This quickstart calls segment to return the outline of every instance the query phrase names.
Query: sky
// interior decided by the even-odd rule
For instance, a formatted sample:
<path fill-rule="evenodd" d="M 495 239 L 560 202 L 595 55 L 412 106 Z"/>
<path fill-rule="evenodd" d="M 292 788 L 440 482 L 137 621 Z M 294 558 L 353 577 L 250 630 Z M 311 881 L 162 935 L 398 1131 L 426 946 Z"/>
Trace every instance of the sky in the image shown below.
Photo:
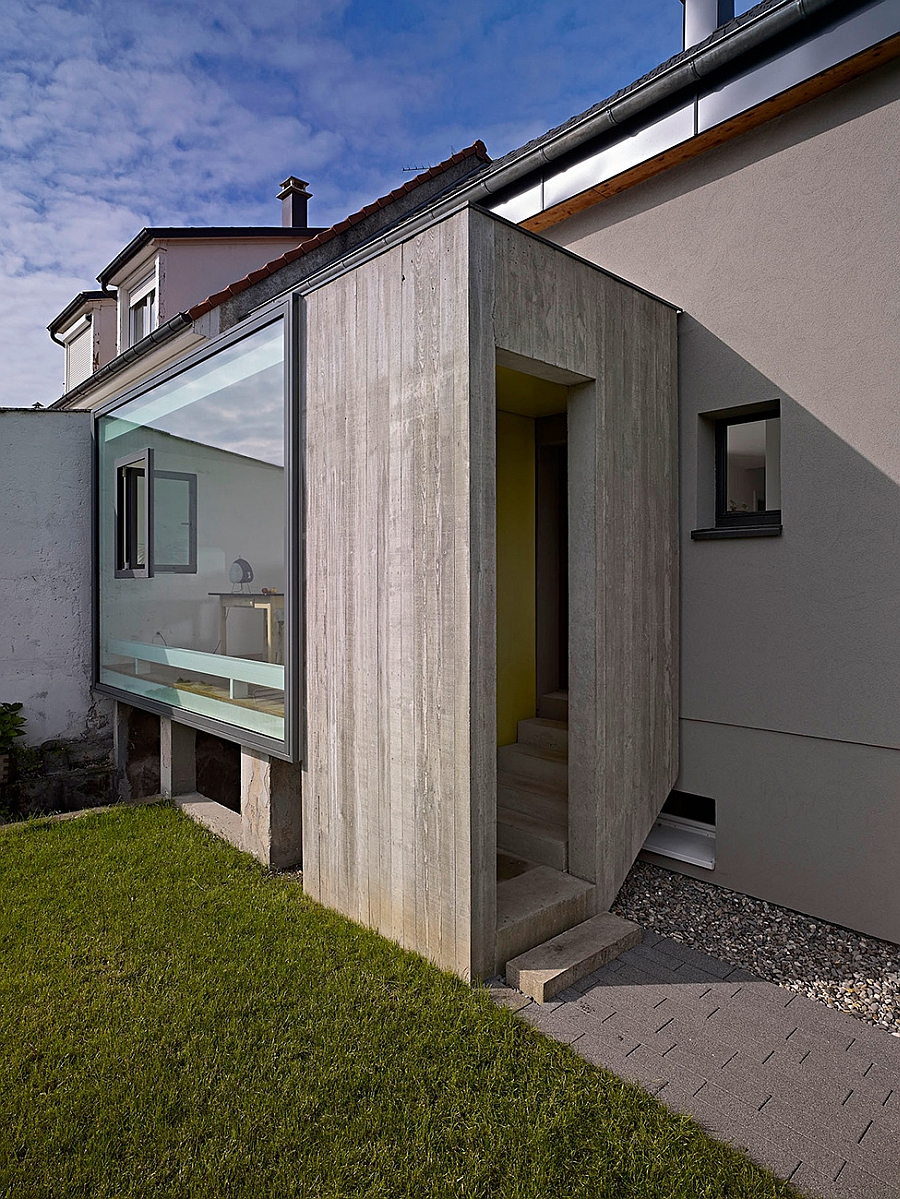
<path fill-rule="evenodd" d="M 682 4 L 677 0 L 476 0 L 464 3 L 359 0 L 85 0 L 2 0 L 0 7 L 0 406 L 47 405 L 62 392 L 63 351 L 51 342 L 45 326 L 79 291 L 95 289 L 97 273 L 146 225 L 280 225 L 279 183 L 291 173 L 310 181 L 310 223 L 327 226 L 413 177 L 408 168 L 427 168 L 481 137 L 495 159 L 599 101 L 681 50 Z"/>

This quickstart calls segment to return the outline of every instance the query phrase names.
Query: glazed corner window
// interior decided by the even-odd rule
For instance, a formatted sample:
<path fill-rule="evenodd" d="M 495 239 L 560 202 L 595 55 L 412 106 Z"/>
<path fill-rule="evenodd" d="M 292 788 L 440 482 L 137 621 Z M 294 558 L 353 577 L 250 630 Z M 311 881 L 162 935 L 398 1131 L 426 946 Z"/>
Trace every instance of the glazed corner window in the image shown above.
<path fill-rule="evenodd" d="M 156 327 L 157 310 L 155 281 L 152 277 L 133 290 L 129 298 L 128 329 L 128 345 L 134 345 L 148 335 Z"/>
<path fill-rule="evenodd" d="M 756 527 L 781 524 L 780 447 L 780 413 L 774 409 L 769 412 L 757 412 L 751 415 L 728 417 L 716 420 L 716 528 Z"/>
<path fill-rule="evenodd" d="M 153 573 L 150 558 L 150 547 L 152 543 L 152 450 L 148 449 L 139 454 L 117 460 L 115 464 L 115 578 L 149 578 Z"/>

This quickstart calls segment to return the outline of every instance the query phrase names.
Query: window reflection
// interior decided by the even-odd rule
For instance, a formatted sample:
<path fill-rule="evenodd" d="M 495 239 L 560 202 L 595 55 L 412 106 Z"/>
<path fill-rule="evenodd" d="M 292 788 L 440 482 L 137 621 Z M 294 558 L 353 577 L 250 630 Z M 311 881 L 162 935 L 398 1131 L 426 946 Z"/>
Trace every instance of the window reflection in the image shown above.
<path fill-rule="evenodd" d="M 283 320 L 278 320 L 100 418 L 100 625 L 101 681 L 131 694 L 214 719 L 265 736 L 284 741 L 285 544 L 284 387 Z M 152 465 L 136 505 L 150 504 L 151 549 L 139 546 L 151 577 L 116 577 L 116 462 L 148 453 Z M 252 566 L 252 581 L 242 569 L 236 582 L 233 565 L 239 558 Z"/>
<path fill-rule="evenodd" d="M 728 424 L 726 430 L 726 484 L 725 511 L 731 514 L 749 514 L 778 510 L 781 505 L 779 480 L 780 422 L 778 417 Z"/>

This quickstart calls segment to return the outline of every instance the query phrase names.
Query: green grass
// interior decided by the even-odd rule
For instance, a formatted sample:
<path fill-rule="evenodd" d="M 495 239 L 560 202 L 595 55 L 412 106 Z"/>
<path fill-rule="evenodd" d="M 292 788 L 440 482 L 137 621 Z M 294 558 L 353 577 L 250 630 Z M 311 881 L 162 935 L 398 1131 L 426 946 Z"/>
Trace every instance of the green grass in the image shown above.
<path fill-rule="evenodd" d="M 165 806 L 118 810 L 62 823 L 36 822 L 2 830 L 0 851 L 0 1196 L 230 1198 L 366 1196 L 571 1197 L 789 1196 L 795 1193 L 645 1095 L 579 1060 L 570 1049 L 547 1041 L 476 990 L 306 899 L 297 881 L 273 876 Z"/>

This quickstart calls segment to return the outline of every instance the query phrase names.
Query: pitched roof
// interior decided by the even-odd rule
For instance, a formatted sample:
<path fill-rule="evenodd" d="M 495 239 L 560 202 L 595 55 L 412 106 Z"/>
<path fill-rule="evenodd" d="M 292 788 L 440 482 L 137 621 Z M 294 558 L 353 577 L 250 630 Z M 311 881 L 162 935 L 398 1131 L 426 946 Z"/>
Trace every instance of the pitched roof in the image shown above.
<path fill-rule="evenodd" d="M 115 374 L 155 345 L 162 344 L 189 327 L 193 321 L 286 266 L 312 252 L 379 212 L 386 210 L 427 183 L 437 179 L 467 159 L 475 159 L 473 172 L 490 164 L 491 160 L 482 141 L 477 140 L 470 146 L 456 153 L 332 226 L 320 231 L 265 265 L 192 307 L 185 313 L 179 313 L 155 329 L 138 343 L 128 348 L 62 396 L 51 407 L 66 407 L 104 380 Z M 204 229 L 190 230 L 176 230 L 182 236 L 190 235 L 203 236 L 210 232 Z M 162 236 L 172 231 L 148 228 L 141 235 Z M 244 230 L 234 229 L 233 234 L 238 237 Z M 124 251 L 117 258 L 125 262 Z M 284 228 L 282 234 L 291 232 Z"/>
<path fill-rule="evenodd" d="M 469 158 L 476 158 L 486 165 L 492 161 L 483 142 L 477 139 L 472 145 L 454 154 L 440 163 L 421 173 L 386 195 L 377 199 L 329 228 L 323 230 L 271 261 L 190 308 L 187 314 L 193 321 L 272 274 L 330 241 L 343 232 L 380 210 L 387 208 L 425 183 L 438 177 L 457 164 Z"/>

